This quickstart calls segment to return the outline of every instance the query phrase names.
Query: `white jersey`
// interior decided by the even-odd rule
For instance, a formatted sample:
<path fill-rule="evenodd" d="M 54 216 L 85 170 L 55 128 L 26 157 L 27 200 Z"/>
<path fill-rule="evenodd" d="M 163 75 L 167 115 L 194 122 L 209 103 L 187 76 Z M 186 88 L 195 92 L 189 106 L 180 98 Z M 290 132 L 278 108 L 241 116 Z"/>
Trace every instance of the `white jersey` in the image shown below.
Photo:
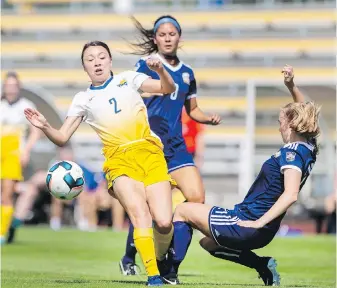
<path fill-rule="evenodd" d="M 24 108 L 30 108 L 35 109 L 35 105 L 30 101 L 24 98 L 20 98 L 19 100 L 11 104 L 5 99 L 1 100 L 0 112 L 1 134 L 2 137 L 7 136 L 11 136 L 18 137 L 20 141 L 22 146 L 25 137 L 29 126 L 30 125 L 24 114 Z"/>
<path fill-rule="evenodd" d="M 104 146 L 103 151 L 106 149 L 116 149 L 121 145 L 127 144 L 131 142 L 155 136 L 151 131 L 149 126 L 146 107 L 140 94 L 140 87 L 145 80 L 149 78 L 146 74 L 130 71 L 126 71 L 109 78 L 102 86 L 90 86 L 86 91 L 76 94 L 69 110 L 67 116 L 82 116 L 84 121 L 93 128 L 100 138 Z"/>

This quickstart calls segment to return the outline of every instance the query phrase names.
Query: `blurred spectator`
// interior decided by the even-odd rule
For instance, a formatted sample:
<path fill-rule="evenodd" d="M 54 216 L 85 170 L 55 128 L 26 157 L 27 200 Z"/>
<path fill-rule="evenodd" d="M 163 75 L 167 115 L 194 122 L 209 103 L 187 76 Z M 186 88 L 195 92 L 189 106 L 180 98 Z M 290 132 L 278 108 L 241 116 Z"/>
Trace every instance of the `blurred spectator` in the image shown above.
<path fill-rule="evenodd" d="M 93 172 L 82 163 L 78 163 L 81 167 L 84 173 L 85 182 L 85 186 L 83 191 L 76 199 L 67 201 L 58 199 L 54 197 L 50 197 L 51 201 L 50 210 L 50 228 L 56 231 L 61 229 L 62 221 L 64 218 L 64 207 L 70 207 L 74 214 L 74 220 L 80 230 L 91 231 L 95 231 L 100 220 L 98 211 L 106 211 L 112 215 L 107 217 L 106 213 L 102 215 L 107 218 L 100 221 L 108 225 L 111 218 L 114 229 L 118 231 L 123 229 L 125 217 L 124 209 L 121 206 L 118 201 L 114 199 L 108 194 L 105 179 L 103 173 L 97 173 Z M 15 189 L 18 196 L 15 208 L 15 218 L 20 219 L 20 224 L 29 218 L 36 218 L 32 221 L 40 223 L 41 219 L 35 219 L 40 218 L 43 213 L 36 215 L 32 215 L 33 206 L 37 199 L 42 198 L 42 202 L 46 202 L 45 198 L 40 192 L 48 191 L 46 185 L 46 178 L 47 170 L 39 170 L 30 178 L 24 182 L 16 184 Z M 62 160 L 74 161 L 73 152 L 69 147 L 64 147 L 59 150 L 58 158 L 51 161 L 48 167 L 52 166 L 55 162 Z M 8 234 L 7 241 L 9 243 L 13 242 L 16 230 L 19 226 L 16 221 L 13 221 Z"/>
<path fill-rule="evenodd" d="M 202 124 L 198 123 L 190 118 L 187 113 L 185 109 L 186 108 L 183 108 L 182 115 L 182 122 L 183 136 L 187 147 L 187 151 L 192 154 L 195 162 L 196 166 L 200 169 L 203 163 L 204 147 L 203 132 L 203 128 Z"/>

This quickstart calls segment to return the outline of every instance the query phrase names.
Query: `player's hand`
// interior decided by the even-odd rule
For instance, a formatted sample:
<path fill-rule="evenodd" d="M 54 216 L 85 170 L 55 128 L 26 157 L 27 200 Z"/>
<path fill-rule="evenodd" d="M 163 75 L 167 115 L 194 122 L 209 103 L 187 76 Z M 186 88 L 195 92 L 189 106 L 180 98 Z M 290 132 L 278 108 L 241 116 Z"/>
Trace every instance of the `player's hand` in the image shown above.
<path fill-rule="evenodd" d="M 24 111 L 25 116 L 28 121 L 34 126 L 40 129 L 41 129 L 46 126 L 47 122 L 46 118 L 38 111 L 34 109 L 28 108 L 27 107 Z"/>
<path fill-rule="evenodd" d="M 248 221 L 250 220 L 244 221 L 241 220 L 237 222 L 237 225 L 242 226 L 240 227 L 253 228 L 258 229 L 263 227 L 264 226 L 263 223 L 262 223 L 258 220 L 252 221 Z"/>
<path fill-rule="evenodd" d="M 293 67 L 287 64 L 287 65 L 284 66 L 281 72 L 282 74 L 283 72 L 284 78 L 284 83 L 286 86 L 294 84 L 293 83 L 294 76 Z"/>
<path fill-rule="evenodd" d="M 30 152 L 26 150 L 23 150 L 23 151 L 20 156 L 20 160 L 22 167 L 26 167 L 30 159 Z"/>
<path fill-rule="evenodd" d="M 156 57 L 151 57 L 146 60 L 146 62 L 147 66 L 153 71 L 158 72 L 156 73 L 162 72 L 164 68 L 163 69 L 163 65 L 160 59 Z"/>
<path fill-rule="evenodd" d="M 212 125 L 219 125 L 221 123 L 221 119 L 219 115 L 215 114 L 214 114 L 210 116 L 207 123 L 205 124 Z"/>

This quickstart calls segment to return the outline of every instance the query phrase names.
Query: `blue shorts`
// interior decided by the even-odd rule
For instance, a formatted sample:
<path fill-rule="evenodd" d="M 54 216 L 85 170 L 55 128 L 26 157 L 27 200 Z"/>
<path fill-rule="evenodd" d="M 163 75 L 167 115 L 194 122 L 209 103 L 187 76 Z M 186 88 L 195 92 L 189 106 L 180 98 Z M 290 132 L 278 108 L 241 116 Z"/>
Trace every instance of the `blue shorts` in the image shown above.
<path fill-rule="evenodd" d="M 274 237 L 276 233 L 267 229 L 259 229 L 242 227 L 236 224 L 240 220 L 247 220 L 240 216 L 233 210 L 230 210 L 215 206 L 211 210 L 209 214 L 209 227 L 214 240 L 218 245 L 229 248 L 236 249 L 244 250 L 248 249 L 249 250 L 261 248 L 269 244 Z"/>
<path fill-rule="evenodd" d="M 167 164 L 169 173 L 170 172 L 174 171 L 183 167 L 190 166 L 195 166 L 194 162 L 193 157 L 190 153 L 185 150 L 176 150 L 174 153 L 169 156 L 165 156 L 165 157 Z"/>

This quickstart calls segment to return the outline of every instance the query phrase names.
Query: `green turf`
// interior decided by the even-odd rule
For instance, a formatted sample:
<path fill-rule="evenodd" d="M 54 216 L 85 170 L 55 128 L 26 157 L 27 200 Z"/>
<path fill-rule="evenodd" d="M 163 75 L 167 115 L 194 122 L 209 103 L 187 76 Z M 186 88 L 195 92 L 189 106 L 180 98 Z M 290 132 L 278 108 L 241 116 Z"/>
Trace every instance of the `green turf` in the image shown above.
<path fill-rule="evenodd" d="M 54 287 L 143 287 L 146 279 L 145 275 L 123 278 L 119 273 L 118 262 L 124 251 L 126 233 L 114 233 L 110 231 L 100 231 L 96 233 L 83 232 L 67 229 L 58 232 L 54 232 L 46 228 L 22 228 L 17 235 L 17 243 L 10 245 L 5 245 L 2 249 L 2 288 Z M 267 247 L 256 252 L 261 255 L 272 255 L 278 260 L 279 270 L 282 278 L 281 285 L 287 287 L 335 287 L 336 256 L 335 251 L 335 238 L 327 236 L 313 236 L 311 237 L 277 238 Z M 181 267 L 181 273 L 180 280 L 186 285 L 194 288 L 203 287 L 263 287 L 255 271 L 229 262 L 213 258 L 199 247 L 196 236 L 187 257 Z"/>

